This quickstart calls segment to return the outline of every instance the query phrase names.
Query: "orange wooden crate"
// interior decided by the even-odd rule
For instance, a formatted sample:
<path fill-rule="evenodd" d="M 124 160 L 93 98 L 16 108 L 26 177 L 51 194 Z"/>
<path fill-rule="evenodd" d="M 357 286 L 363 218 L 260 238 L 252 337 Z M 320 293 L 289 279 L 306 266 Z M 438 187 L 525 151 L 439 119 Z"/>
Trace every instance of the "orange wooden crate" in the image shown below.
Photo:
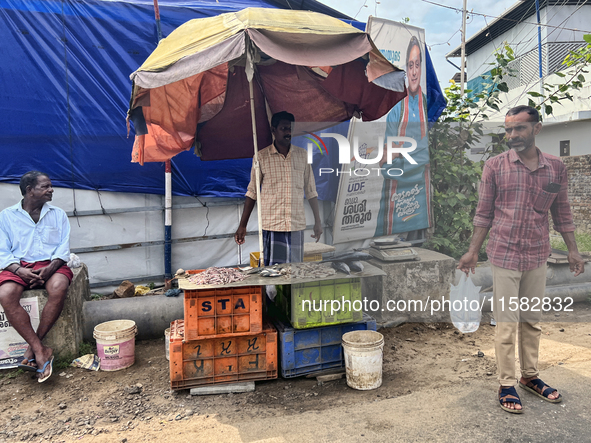
<path fill-rule="evenodd" d="M 171 389 L 175 390 L 186 389 L 206 385 L 224 383 L 222 384 L 259 380 L 275 379 L 278 375 L 277 350 L 277 330 L 269 323 L 265 321 L 264 330 L 258 333 L 240 333 L 229 336 L 206 338 L 190 341 L 184 341 L 184 320 L 177 320 L 171 323 L 170 342 L 170 369 Z"/>
<path fill-rule="evenodd" d="M 248 332 L 257 333 L 262 331 L 263 295 L 262 286 L 245 286 L 219 289 L 197 289 L 184 291 L 184 306 L 185 336 L 187 340 L 195 340 L 203 337 Z M 203 271 L 187 271 L 193 274 Z"/>

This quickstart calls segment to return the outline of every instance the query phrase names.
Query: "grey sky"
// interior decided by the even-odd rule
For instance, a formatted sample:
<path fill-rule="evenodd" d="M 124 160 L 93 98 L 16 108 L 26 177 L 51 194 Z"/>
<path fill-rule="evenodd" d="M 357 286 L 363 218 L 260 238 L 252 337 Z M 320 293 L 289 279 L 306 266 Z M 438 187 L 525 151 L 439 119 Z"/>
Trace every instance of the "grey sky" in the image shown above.
<path fill-rule="evenodd" d="M 445 59 L 445 54 L 459 45 L 461 41 L 461 34 L 462 14 L 458 12 L 418 0 L 413 0 L 408 2 L 388 0 L 318 0 L 323 3 L 360 21 L 366 22 L 370 15 L 397 21 L 401 21 L 405 17 L 409 18 L 412 25 L 424 28 L 426 33 L 426 41 L 442 88 L 449 86 L 449 81 L 458 70 L 448 63 Z M 494 16 L 499 16 L 506 9 L 516 3 L 516 0 L 468 0 L 467 9 Z M 493 19 L 480 16 L 468 16 L 466 38 L 468 38 L 486 26 L 486 21 L 490 24 Z M 462 8 L 463 0 L 434 0 L 435 2 L 454 7 Z M 450 60 L 459 66 L 460 58 Z"/>

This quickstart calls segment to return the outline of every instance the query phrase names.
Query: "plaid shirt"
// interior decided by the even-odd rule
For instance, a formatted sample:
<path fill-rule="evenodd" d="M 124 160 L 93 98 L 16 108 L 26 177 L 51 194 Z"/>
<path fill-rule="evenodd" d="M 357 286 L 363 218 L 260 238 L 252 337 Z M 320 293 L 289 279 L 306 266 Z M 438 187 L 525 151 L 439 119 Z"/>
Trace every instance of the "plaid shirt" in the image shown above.
<path fill-rule="evenodd" d="M 314 175 L 311 166 L 307 162 L 307 151 L 292 144 L 289 151 L 285 158 L 272 144 L 258 152 L 259 166 L 261 173 L 261 199 L 262 229 L 270 231 L 298 231 L 306 229 L 306 221 L 304 207 L 304 192 L 307 199 L 311 199 L 317 197 Z M 250 182 L 248 186 L 246 196 L 257 201 L 257 195 L 254 162 L 253 164 Z"/>
<path fill-rule="evenodd" d="M 548 210 L 551 212 L 555 230 L 559 232 L 573 232 L 575 228 L 568 200 L 568 179 L 565 166 L 559 158 L 543 153 L 537 148 L 539 163 L 538 169 L 531 171 L 522 163 L 516 152 L 512 149 L 488 160 L 484 167 L 479 192 L 480 196 L 473 226 L 491 228 L 487 251 L 490 262 L 496 266 L 511 270 L 524 271 L 535 269 L 545 264 L 550 252 Z M 556 193 L 546 192 L 546 186 L 552 182 L 560 185 L 560 191 Z"/>

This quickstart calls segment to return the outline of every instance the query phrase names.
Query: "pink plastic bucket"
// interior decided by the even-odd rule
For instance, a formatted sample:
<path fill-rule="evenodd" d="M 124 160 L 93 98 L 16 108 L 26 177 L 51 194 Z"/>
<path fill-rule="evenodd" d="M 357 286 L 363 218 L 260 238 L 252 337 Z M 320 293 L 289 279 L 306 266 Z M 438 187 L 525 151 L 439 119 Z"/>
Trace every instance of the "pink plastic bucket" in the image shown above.
<path fill-rule="evenodd" d="M 134 364 L 135 358 L 135 336 L 137 333 L 137 327 L 134 321 L 130 320 L 114 320 L 97 325 L 94 329 L 93 336 L 96 340 L 97 344 L 97 353 L 101 362 L 100 369 L 104 371 L 114 371 L 126 368 Z"/>

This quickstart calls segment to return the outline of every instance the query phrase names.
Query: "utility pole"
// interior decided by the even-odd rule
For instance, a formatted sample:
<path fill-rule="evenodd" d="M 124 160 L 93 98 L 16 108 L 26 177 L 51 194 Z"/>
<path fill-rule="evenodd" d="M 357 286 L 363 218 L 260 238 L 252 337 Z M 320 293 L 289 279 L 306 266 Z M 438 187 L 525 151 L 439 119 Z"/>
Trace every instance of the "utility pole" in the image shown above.
<path fill-rule="evenodd" d="M 461 45 L 461 63 L 460 67 L 461 67 L 460 73 L 461 93 L 462 98 L 464 94 L 465 70 L 465 47 L 466 39 L 465 35 L 466 31 L 467 2 L 467 0 L 463 0 L 462 19 Z"/>

